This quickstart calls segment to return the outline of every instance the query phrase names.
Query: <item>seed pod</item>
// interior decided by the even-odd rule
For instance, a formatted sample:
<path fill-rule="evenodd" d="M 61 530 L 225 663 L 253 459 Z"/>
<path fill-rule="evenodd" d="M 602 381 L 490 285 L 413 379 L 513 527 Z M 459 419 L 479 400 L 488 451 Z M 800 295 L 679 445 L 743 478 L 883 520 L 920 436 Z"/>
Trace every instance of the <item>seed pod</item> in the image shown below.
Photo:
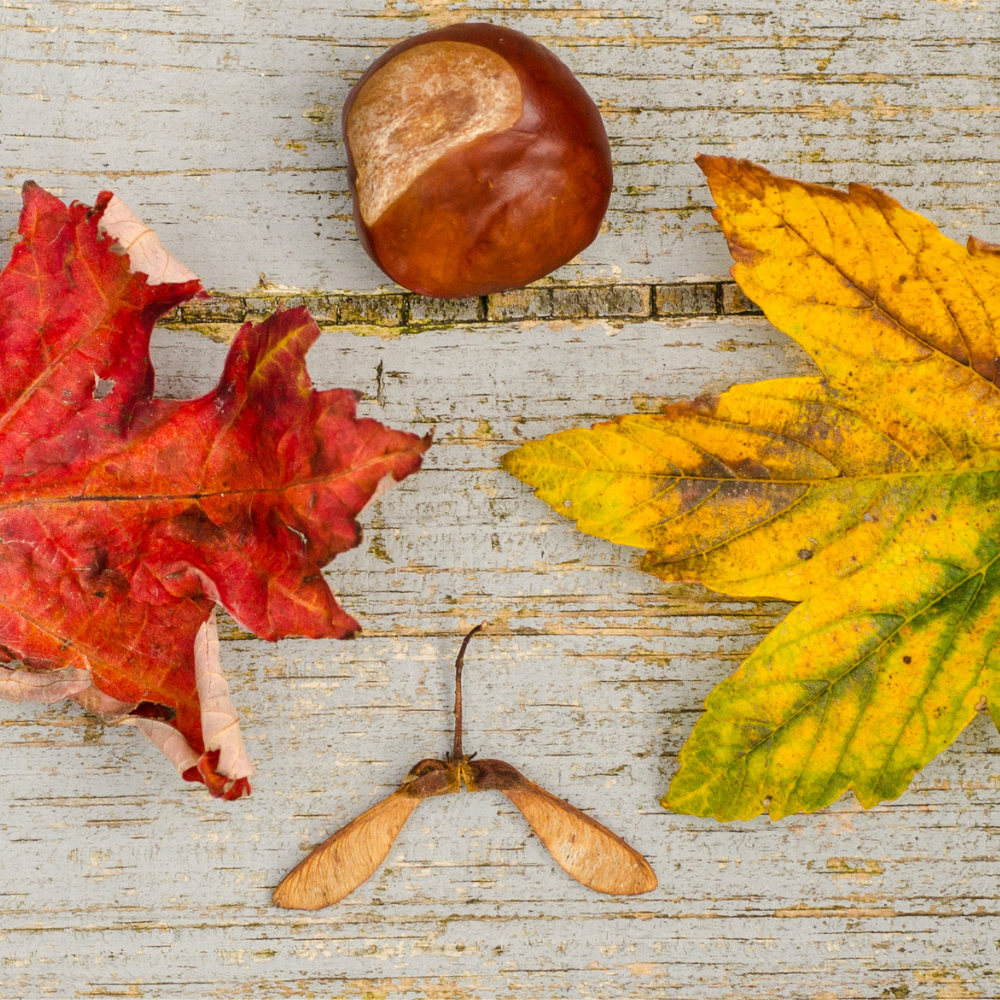
<path fill-rule="evenodd" d="M 580 883 L 601 893 L 631 895 L 653 891 L 658 881 L 646 859 L 623 840 L 583 812 L 531 782 L 512 766 L 497 759 L 474 760 L 475 754 L 463 754 L 461 678 L 464 655 L 471 637 L 485 627 L 485 622 L 467 633 L 456 660 L 455 719 L 453 751 L 445 760 L 425 759 L 417 763 L 397 790 L 332 835 L 284 878 L 271 895 L 276 905 L 290 909 L 318 909 L 341 900 L 374 874 L 385 858 L 407 819 L 424 798 L 459 792 L 463 783 L 469 792 L 493 790 L 502 792 L 518 809 L 560 866 Z"/>

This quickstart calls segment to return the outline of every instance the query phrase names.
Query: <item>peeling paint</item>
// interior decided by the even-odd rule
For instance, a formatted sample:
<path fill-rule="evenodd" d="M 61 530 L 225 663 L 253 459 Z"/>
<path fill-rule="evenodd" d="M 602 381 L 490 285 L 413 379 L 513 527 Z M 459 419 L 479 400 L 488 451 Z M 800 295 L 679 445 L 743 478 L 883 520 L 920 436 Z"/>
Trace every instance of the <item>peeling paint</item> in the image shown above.
<path fill-rule="evenodd" d="M 849 798 L 821 814 L 726 826 L 663 813 L 657 804 L 706 695 L 789 609 L 778 601 L 726 599 L 694 585 L 661 586 L 637 570 L 638 552 L 579 537 L 498 468 L 499 455 L 517 442 L 749 381 L 811 373 L 809 358 L 773 330 L 727 276 L 731 261 L 692 156 L 722 150 L 819 183 L 875 182 L 958 235 L 1000 241 L 995 0 L 684 5 L 655 2 L 384 0 L 278 6 L 250 0 L 166 4 L 88 0 L 0 0 L 4 76 L 0 147 L 0 239 L 12 245 L 21 183 L 30 176 L 60 196 L 92 203 L 99 187 L 114 186 L 219 293 L 170 319 L 153 337 L 158 391 L 182 399 L 208 390 L 241 323 L 303 300 L 325 332 L 308 357 L 314 383 L 364 388 L 361 412 L 437 436 L 423 472 L 364 513 L 365 542 L 326 569 L 334 590 L 365 627 L 355 642 L 255 640 L 230 619 L 220 627 L 234 690 L 260 772 L 250 803 L 226 808 L 173 776 L 133 734 L 105 727 L 72 708 L 0 709 L 4 863 L 0 888 L 0 996 L 360 997 L 410 1000 L 501 997 L 735 1000 L 780 997 L 987 998 L 997 994 L 997 738 L 985 714 L 896 801 L 867 812 Z M 402 293 L 374 268 L 355 240 L 338 116 L 349 86 L 383 49 L 414 32 L 469 18 L 497 21 L 541 37 L 578 75 L 601 109 L 612 145 L 617 186 L 599 239 L 550 280 L 504 297 L 443 304 Z M 644 902 L 592 896 L 559 873 L 502 799 L 485 819 L 449 802 L 404 833 L 390 868 L 337 910 L 289 919 L 268 904 L 271 887 L 300 853 L 400 781 L 394 761 L 447 749 L 449 681 L 455 635 L 486 617 L 492 632 L 465 665 L 478 747 L 524 761 L 525 772 L 613 824 L 652 859 L 663 888 Z"/>

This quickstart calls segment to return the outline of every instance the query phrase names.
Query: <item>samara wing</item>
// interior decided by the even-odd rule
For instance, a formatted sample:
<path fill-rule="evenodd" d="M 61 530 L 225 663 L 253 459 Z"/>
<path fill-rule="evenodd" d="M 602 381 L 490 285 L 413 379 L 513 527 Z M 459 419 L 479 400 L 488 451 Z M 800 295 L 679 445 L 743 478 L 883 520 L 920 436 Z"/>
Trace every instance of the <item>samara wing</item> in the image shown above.
<path fill-rule="evenodd" d="M 510 765 L 502 761 L 487 759 L 466 764 L 469 790 L 500 790 L 518 809 L 560 866 L 581 884 L 601 893 L 632 895 L 651 891 L 657 887 L 657 879 L 646 859 L 623 840 L 595 820 L 568 803 L 531 782 Z"/>

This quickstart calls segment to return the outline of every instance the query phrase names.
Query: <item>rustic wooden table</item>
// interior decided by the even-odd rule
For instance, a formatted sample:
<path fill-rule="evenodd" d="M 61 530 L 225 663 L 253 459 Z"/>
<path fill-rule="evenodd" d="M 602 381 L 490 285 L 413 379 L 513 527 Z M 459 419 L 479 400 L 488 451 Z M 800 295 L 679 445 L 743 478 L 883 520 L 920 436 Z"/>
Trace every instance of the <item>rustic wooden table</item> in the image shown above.
<path fill-rule="evenodd" d="M 1 706 L 0 997 L 710 998 L 994 997 L 1000 994 L 1000 788 L 996 733 L 983 715 L 896 800 L 866 813 L 850 797 L 815 815 L 725 825 L 666 813 L 657 805 L 706 695 L 788 610 L 780 603 L 725 600 L 696 586 L 665 586 L 637 571 L 638 552 L 581 536 L 497 466 L 500 454 L 524 439 L 738 382 L 811 371 L 810 361 L 736 292 L 694 156 L 700 150 L 748 157 L 805 180 L 876 182 L 954 235 L 1000 241 L 1000 4 L 997 0 L 622 2 L 442 0 L 180 0 L 1 0 L 0 14 L 0 216 L 5 243 L 13 243 L 21 183 L 30 177 L 64 197 L 91 202 L 100 188 L 116 189 L 218 296 L 171 319 L 153 338 L 160 393 L 196 395 L 213 385 L 236 324 L 304 299 L 326 332 L 308 358 L 315 383 L 362 389 L 364 413 L 437 438 L 423 471 L 365 512 L 365 543 L 328 568 L 331 585 L 365 629 L 354 643 L 292 640 L 267 645 L 225 621 L 223 657 L 258 773 L 252 798 L 228 805 L 185 783 L 135 731 L 103 727 L 74 707 Z M 576 72 L 602 109 L 615 156 L 616 186 L 603 235 L 550 282 L 521 294 L 447 305 L 397 294 L 364 255 L 353 233 L 338 112 L 352 82 L 387 45 L 427 28 L 469 18 L 501 22 L 539 37 Z M 494 793 L 430 801 L 413 817 L 377 876 L 337 908 L 304 915 L 274 909 L 269 892 L 305 850 L 396 785 L 413 758 L 447 749 L 452 662 L 461 633 L 484 617 L 494 624 L 467 658 L 467 744 L 510 761 L 623 834 L 650 858 L 661 880 L 657 892 L 635 899 L 598 897 L 562 874 L 507 801 Z"/>

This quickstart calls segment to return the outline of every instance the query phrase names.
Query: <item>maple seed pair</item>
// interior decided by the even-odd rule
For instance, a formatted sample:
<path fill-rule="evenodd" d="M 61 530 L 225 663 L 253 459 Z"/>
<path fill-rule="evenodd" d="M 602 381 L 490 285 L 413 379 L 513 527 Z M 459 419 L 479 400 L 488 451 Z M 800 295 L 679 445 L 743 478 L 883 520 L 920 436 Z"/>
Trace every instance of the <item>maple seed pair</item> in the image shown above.
<path fill-rule="evenodd" d="M 651 891 L 657 887 L 657 879 L 645 858 L 608 829 L 568 803 L 537 786 L 506 762 L 494 759 L 474 760 L 475 754 L 463 754 L 461 677 L 465 651 L 473 635 L 485 628 L 485 622 L 467 633 L 456 660 L 455 723 L 453 750 L 444 760 L 424 759 L 415 765 L 397 790 L 335 833 L 288 874 L 274 891 L 272 899 L 281 908 L 315 910 L 341 901 L 377 871 L 409 816 L 425 798 L 459 792 L 463 781 L 468 791 L 493 790 L 502 792 L 520 811 L 559 865 L 581 884 L 602 893 L 632 895 Z"/>

